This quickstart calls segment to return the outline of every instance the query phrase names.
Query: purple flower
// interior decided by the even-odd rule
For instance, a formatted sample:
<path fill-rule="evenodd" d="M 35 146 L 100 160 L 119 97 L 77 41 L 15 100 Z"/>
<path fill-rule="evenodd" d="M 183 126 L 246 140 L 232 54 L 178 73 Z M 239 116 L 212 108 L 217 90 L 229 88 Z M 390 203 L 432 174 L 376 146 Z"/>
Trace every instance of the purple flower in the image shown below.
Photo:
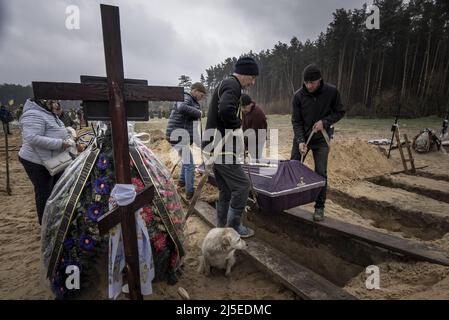
<path fill-rule="evenodd" d="M 97 162 L 97 168 L 100 170 L 106 170 L 108 167 L 108 161 L 104 155 L 102 154 L 100 154 L 100 155 Z"/>
<path fill-rule="evenodd" d="M 66 274 L 67 267 L 72 266 L 77 266 L 81 274 L 82 270 L 82 265 L 76 261 L 74 260 L 67 260 L 62 263 L 61 264 L 59 268 L 60 268 L 60 273 L 65 274 Z"/>
<path fill-rule="evenodd" d="M 88 216 L 92 221 L 97 222 L 98 218 L 102 216 L 104 213 L 104 211 L 102 207 L 97 203 L 94 203 L 89 206 L 87 211 L 88 215 Z"/>
<path fill-rule="evenodd" d="M 67 250 L 73 249 L 72 248 L 74 244 L 74 243 L 73 239 L 69 238 L 68 240 L 67 238 L 64 242 L 64 245 Z"/>
<path fill-rule="evenodd" d="M 60 298 L 61 298 L 66 294 L 67 290 L 61 278 L 59 277 L 54 277 L 51 282 L 51 286 L 52 290 L 57 297 Z"/>
<path fill-rule="evenodd" d="M 91 251 L 94 247 L 94 240 L 89 236 L 84 234 L 80 236 L 79 242 L 79 246 L 82 250 L 87 251 Z"/>
<path fill-rule="evenodd" d="M 109 194 L 110 190 L 110 187 L 108 183 L 106 178 L 102 177 L 99 177 L 95 182 L 95 190 L 97 194 L 106 195 L 104 194 Z"/>

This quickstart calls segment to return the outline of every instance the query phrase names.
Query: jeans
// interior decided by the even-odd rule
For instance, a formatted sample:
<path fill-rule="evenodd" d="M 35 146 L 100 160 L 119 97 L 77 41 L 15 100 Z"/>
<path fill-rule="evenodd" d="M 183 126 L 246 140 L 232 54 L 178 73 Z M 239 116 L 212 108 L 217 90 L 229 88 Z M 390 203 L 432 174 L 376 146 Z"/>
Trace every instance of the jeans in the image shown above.
<path fill-rule="evenodd" d="M 185 184 L 185 193 L 194 193 L 194 177 L 195 165 L 191 151 L 189 146 L 182 146 L 176 145 L 174 146 L 181 158 L 182 163 L 180 176 L 179 177 L 180 182 Z"/>
<path fill-rule="evenodd" d="M 219 199 L 217 205 L 217 227 L 223 227 L 226 225 L 236 228 L 238 227 L 240 221 L 247 202 L 250 188 L 250 183 L 240 164 L 216 164 L 213 165 L 213 170 L 219 191 Z M 233 215 L 232 219 L 228 219 L 228 212 L 232 212 Z"/>
<path fill-rule="evenodd" d="M 22 164 L 26 172 L 34 187 L 36 208 L 38 217 L 39 224 L 41 225 L 44 212 L 47 200 L 50 196 L 54 186 L 62 174 L 62 172 L 54 176 L 51 176 L 46 168 L 42 165 L 36 164 L 28 161 L 19 157 L 19 160 Z"/>

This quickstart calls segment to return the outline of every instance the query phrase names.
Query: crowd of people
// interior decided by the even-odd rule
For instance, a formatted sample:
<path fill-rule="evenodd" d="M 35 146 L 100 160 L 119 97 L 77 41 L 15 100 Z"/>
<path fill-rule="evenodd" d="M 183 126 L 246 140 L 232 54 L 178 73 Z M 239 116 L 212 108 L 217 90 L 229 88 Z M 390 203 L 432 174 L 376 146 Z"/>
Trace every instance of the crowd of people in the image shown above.
<path fill-rule="evenodd" d="M 239 160 L 238 139 L 243 140 L 245 153 L 257 161 L 262 158 L 263 150 L 267 135 L 267 119 L 262 107 L 257 104 L 250 96 L 241 92 L 255 84 L 259 71 L 259 66 L 252 57 L 241 57 L 235 64 L 232 75 L 220 82 L 211 95 L 205 130 L 213 130 L 226 140 L 226 133 L 232 130 L 231 147 L 223 147 L 218 158 L 214 161 L 213 171 L 219 191 L 218 201 L 216 205 L 218 227 L 232 227 L 243 237 L 254 236 L 254 231 L 242 224 L 242 218 L 250 191 L 250 182 Z M 292 125 L 294 133 L 291 158 L 295 160 L 304 159 L 310 149 L 313 155 L 316 173 L 326 179 L 326 184 L 316 199 L 313 217 L 315 221 L 323 221 L 327 184 L 327 166 L 329 150 L 329 136 L 331 136 L 331 127 L 343 117 L 346 112 L 336 86 L 324 83 L 321 72 L 316 65 L 310 64 L 303 71 L 303 86 L 294 93 L 292 100 Z M 206 137 L 192 133 L 197 129 L 193 122 L 200 118 L 202 114 L 199 102 L 207 90 L 199 83 L 193 83 L 191 94 L 186 94 L 183 102 L 175 104 L 171 112 L 166 133 L 167 139 L 178 150 L 187 150 L 182 155 L 182 168 L 178 186 L 185 187 L 187 200 L 193 197 L 194 189 L 194 181 L 193 174 L 195 166 L 190 149 L 194 136 L 200 137 L 200 141 L 194 142 L 204 150 L 207 144 L 213 142 L 215 135 Z M 191 139 L 180 139 L 180 135 L 173 134 L 177 129 L 186 130 Z M 248 142 L 248 130 L 252 130 L 256 140 Z"/>
<path fill-rule="evenodd" d="M 243 141 L 244 156 L 257 161 L 261 160 L 267 136 L 267 118 L 262 107 L 243 91 L 254 85 L 259 74 L 259 66 L 252 57 L 241 57 L 236 63 L 232 74 L 218 85 L 211 94 L 205 127 L 205 131 L 212 130 L 225 140 L 225 144 L 214 162 L 213 171 L 218 186 L 219 196 L 216 206 L 218 227 L 232 227 L 243 237 L 251 237 L 255 232 L 242 224 L 242 218 L 250 191 L 250 183 L 239 160 L 238 140 Z M 19 122 L 20 129 L 22 133 L 22 146 L 19 152 L 19 159 L 34 187 L 38 220 L 41 222 L 46 202 L 60 175 L 51 175 L 45 166 L 45 162 L 75 144 L 68 128 L 77 129 L 77 123 L 69 113 L 63 110 L 59 102 L 54 100 L 40 100 L 28 99 L 25 104 Z M 344 116 L 345 110 L 336 87 L 324 82 L 319 68 L 313 64 L 306 67 L 303 72 L 303 86 L 294 93 L 292 100 L 292 125 L 294 133 L 291 158 L 299 161 L 312 151 L 316 172 L 327 180 L 328 138 L 331 134 L 331 127 Z M 177 151 L 181 158 L 182 164 L 178 184 L 178 188 L 185 188 L 186 198 L 191 200 L 195 191 L 194 181 L 195 163 L 190 149 L 195 142 L 207 154 L 205 146 L 214 142 L 215 135 L 203 136 L 203 127 L 198 134 L 198 122 L 204 116 L 200 103 L 208 92 L 202 83 L 196 82 L 184 96 L 184 101 L 173 103 L 166 132 L 166 138 Z M 327 183 L 315 201 L 314 221 L 323 221 Z M 1 106 L 2 122 L 9 123 L 4 106 Z M 248 141 L 248 130 L 253 130 L 255 141 Z M 227 131 L 232 131 L 231 139 L 225 139 Z M 231 148 L 226 145 L 231 140 Z"/>

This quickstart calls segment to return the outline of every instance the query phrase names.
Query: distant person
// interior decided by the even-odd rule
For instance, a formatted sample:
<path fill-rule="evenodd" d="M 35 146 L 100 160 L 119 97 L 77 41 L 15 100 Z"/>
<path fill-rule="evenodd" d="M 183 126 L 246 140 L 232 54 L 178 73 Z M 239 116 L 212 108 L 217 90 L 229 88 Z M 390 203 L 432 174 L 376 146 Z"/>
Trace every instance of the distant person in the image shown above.
<path fill-rule="evenodd" d="M 26 101 L 22 115 L 20 119 L 19 124 L 22 135 L 22 145 L 19 154 L 19 159 L 34 187 L 36 208 L 38 217 L 39 224 L 41 224 L 46 202 L 50 195 L 54 186 L 62 173 L 52 176 L 43 164 L 43 161 L 53 158 L 71 145 L 70 135 L 61 120 L 51 111 L 57 103 L 52 100 L 42 101 L 30 99 Z"/>
<path fill-rule="evenodd" d="M 80 130 L 83 126 L 87 127 L 87 121 L 85 120 L 84 113 L 82 108 L 79 108 L 77 111 L 77 116 L 79 120 Z"/>
<path fill-rule="evenodd" d="M 9 123 L 13 121 L 14 120 L 12 115 L 10 111 L 2 104 L 0 104 L 0 120 L 2 123 L 6 128 L 6 134 L 11 135 Z"/>
<path fill-rule="evenodd" d="M 53 105 L 53 113 L 57 115 L 60 120 L 64 123 L 65 127 L 71 127 L 76 130 L 77 126 L 74 120 L 70 117 L 69 113 L 64 111 L 61 106 L 59 102 L 55 102 Z"/>
<path fill-rule="evenodd" d="M 247 129 L 253 129 L 255 134 L 255 149 L 248 145 L 248 140 L 245 136 L 245 148 L 249 151 L 252 158 L 255 159 L 261 159 L 264 146 L 266 141 L 267 133 L 267 119 L 265 114 L 261 107 L 254 102 L 248 94 L 242 94 L 240 101 L 243 119 L 242 124 L 242 128 L 244 133 Z"/>
<path fill-rule="evenodd" d="M 202 100 L 206 93 L 206 88 L 201 83 L 197 82 L 191 85 L 191 93 L 184 93 L 184 101 L 174 103 L 169 119 L 166 132 L 166 139 L 175 147 L 182 159 L 181 173 L 179 177 L 178 184 L 179 187 L 185 187 L 186 198 L 189 200 L 193 197 L 194 191 L 194 175 L 195 165 L 192 154 L 189 147 L 193 144 L 194 132 L 198 128 L 194 127 L 194 121 L 200 119 L 202 115 L 201 108 L 199 102 Z M 180 137 L 171 137 L 172 132 L 177 129 L 184 129 L 189 134 L 188 141 L 181 141 Z"/>
<path fill-rule="evenodd" d="M 217 205 L 217 227 L 232 227 L 239 233 L 241 237 L 250 237 L 254 235 L 254 231 L 248 227 L 243 225 L 242 220 L 250 189 L 250 182 L 243 169 L 242 165 L 238 160 L 239 156 L 237 146 L 234 147 L 234 137 L 225 142 L 227 144 L 232 141 L 231 149 L 224 147 L 221 153 L 221 160 L 217 159 L 213 166 L 213 170 L 219 191 L 219 199 Z M 259 68 L 257 62 L 251 57 L 240 57 L 234 66 L 233 74 L 228 78 L 222 81 L 215 89 L 210 102 L 207 118 L 206 130 L 212 130 L 217 129 L 223 139 L 226 135 L 227 131 L 232 130 L 233 135 L 238 137 L 243 133 L 241 117 L 239 110 L 240 101 L 242 90 L 255 84 L 256 79 L 259 74 Z M 232 151 L 232 162 L 226 163 L 226 153 L 227 153 Z M 212 142 L 205 139 L 203 143 L 204 148 Z"/>
<path fill-rule="evenodd" d="M 325 84 L 322 78 L 321 72 L 316 65 L 312 64 L 307 66 L 303 72 L 303 86 L 294 95 L 292 104 L 293 108 L 292 115 L 292 122 L 294 133 L 294 138 L 292 150 L 292 159 L 300 160 L 300 154 L 306 155 L 308 149 L 312 150 L 315 166 L 315 172 L 326 179 L 326 184 L 317 197 L 315 204 L 315 211 L 313 217 L 314 221 L 320 221 L 324 220 L 324 211 L 326 198 L 327 182 L 327 168 L 329 148 L 323 134 L 324 130 L 330 138 L 331 134 L 331 126 L 340 120 L 345 115 L 345 109 L 341 101 L 339 92 L 335 86 L 329 84 Z M 314 133 L 307 147 L 306 142 L 309 136 L 313 131 Z"/>

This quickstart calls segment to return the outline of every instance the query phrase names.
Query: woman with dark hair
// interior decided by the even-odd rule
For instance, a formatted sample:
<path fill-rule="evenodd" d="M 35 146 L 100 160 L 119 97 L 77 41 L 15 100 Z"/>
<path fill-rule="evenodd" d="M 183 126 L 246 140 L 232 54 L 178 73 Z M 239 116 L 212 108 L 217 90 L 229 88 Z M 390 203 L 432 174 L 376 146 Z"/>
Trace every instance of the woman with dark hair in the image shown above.
<path fill-rule="evenodd" d="M 19 123 L 22 136 L 22 146 L 19 152 L 19 160 L 24 167 L 34 187 L 36 207 L 37 211 L 39 224 L 41 224 L 46 202 L 50 195 L 54 186 L 61 174 L 51 176 L 47 169 L 43 164 L 43 161 L 53 158 L 66 149 L 74 143 L 61 120 L 51 111 L 53 107 L 57 102 L 53 100 L 42 101 L 30 99 L 25 102 L 22 116 L 20 118 Z"/>

